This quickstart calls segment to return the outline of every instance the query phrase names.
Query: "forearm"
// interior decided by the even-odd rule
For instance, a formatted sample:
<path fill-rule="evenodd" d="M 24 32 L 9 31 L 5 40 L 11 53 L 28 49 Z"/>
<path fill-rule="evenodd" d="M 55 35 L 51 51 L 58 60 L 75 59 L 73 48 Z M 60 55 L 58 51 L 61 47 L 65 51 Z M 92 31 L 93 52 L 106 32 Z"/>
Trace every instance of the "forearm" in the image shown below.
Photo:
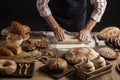
<path fill-rule="evenodd" d="M 86 25 L 85 25 L 84 29 L 86 29 L 90 31 L 92 31 L 92 30 L 96 24 L 96 21 L 91 18 L 90 18 Z"/>
<path fill-rule="evenodd" d="M 50 16 L 46 16 L 44 17 L 47 22 L 49 25 L 53 30 L 57 28 L 58 28 L 59 25 L 58 24 L 52 15 L 48 15 Z"/>

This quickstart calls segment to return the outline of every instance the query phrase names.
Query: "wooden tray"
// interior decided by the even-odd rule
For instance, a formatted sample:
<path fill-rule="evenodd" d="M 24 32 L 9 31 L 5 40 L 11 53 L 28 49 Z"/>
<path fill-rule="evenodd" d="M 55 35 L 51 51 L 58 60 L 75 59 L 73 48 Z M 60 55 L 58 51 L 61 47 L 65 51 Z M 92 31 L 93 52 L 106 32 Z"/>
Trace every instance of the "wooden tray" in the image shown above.
<path fill-rule="evenodd" d="M 68 70 L 65 72 L 60 73 L 56 74 L 50 73 L 47 68 L 47 66 L 43 66 L 39 68 L 39 70 L 53 77 L 57 79 L 62 78 L 64 76 L 68 75 L 74 71 L 74 67 L 70 65 L 68 66 Z"/>
<path fill-rule="evenodd" d="M 11 74 L 7 75 L 9 74 L 5 75 L 0 75 L 0 77 L 4 77 L 11 78 L 9 77 L 14 77 L 18 78 L 16 77 L 23 78 L 31 78 L 33 74 L 34 68 L 34 63 L 32 62 L 16 62 L 17 66 L 17 68 L 15 72 L 16 73 Z M 29 68 L 28 69 L 27 74 L 24 74 L 25 68 L 25 64 L 30 64 Z M 20 70 L 19 64 L 24 64 L 24 65 L 21 71 L 22 71 L 22 74 L 19 74 L 19 70 Z"/>
<path fill-rule="evenodd" d="M 79 77 L 84 80 L 93 80 L 93 78 L 97 77 L 110 72 L 112 71 L 111 66 L 112 68 L 112 64 L 108 61 L 106 61 L 106 64 L 108 64 L 104 67 L 99 68 L 94 71 L 90 72 L 88 72 L 88 73 L 83 71 L 79 69 L 76 68 L 78 68 L 77 65 L 79 64 L 75 65 L 75 68 L 78 70 L 75 70 L 75 75 Z"/>
<path fill-rule="evenodd" d="M 116 69 L 120 75 L 120 63 L 117 63 L 116 65 Z"/>

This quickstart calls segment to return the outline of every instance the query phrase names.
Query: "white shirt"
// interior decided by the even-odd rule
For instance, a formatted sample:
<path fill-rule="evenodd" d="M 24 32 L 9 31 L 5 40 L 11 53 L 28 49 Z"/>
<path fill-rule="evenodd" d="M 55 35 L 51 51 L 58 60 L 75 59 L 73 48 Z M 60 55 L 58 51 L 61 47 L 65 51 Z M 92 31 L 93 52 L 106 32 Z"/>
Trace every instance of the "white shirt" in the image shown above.
<path fill-rule="evenodd" d="M 91 15 L 91 18 L 95 20 L 96 22 L 100 22 L 101 19 L 104 13 L 106 8 L 107 2 L 106 0 L 90 0 L 90 2 L 94 7 L 94 9 Z M 51 15 L 52 13 L 48 5 L 48 4 L 50 0 L 37 0 L 36 5 L 38 10 L 40 14 L 40 16 L 44 17 L 47 16 Z"/>

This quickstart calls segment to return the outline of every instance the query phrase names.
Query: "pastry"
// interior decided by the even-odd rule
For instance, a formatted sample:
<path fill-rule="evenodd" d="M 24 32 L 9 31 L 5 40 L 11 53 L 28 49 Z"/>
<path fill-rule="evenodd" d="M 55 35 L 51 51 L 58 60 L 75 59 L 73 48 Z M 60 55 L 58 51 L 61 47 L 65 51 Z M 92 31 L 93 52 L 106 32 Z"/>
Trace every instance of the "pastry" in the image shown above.
<path fill-rule="evenodd" d="M 35 41 L 35 46 L 39 48 L 47 48 L 49 46 L 47 42 L 43 41 L 37 41 L 36 43 Z"/>
<path fill-rule="evenodd" d="M 0 48 L 0 56 L 13 56 L 14 55 L 12 51 L 6 48 Z"/>
<path fill-rule="evenodd" d="M 43 41 L 40 39 L 28 39 L 28 42 L 35 44 L 36 43 L 39 41 Z"/>
<path fill-rule="evenodd" d="M 27 51 L 32 51 L 36 49 L 35 45 L 31 43 L 30 44 L 26 44 L 25 47 Z"/>
<path fill-rule="evenodd" d="M 17 65 L 14 61 L 8 60 L 0 60 L 0 74 L 5 74 L 3 75 L 8 74 L 12 74 L 16 71 Z"/>

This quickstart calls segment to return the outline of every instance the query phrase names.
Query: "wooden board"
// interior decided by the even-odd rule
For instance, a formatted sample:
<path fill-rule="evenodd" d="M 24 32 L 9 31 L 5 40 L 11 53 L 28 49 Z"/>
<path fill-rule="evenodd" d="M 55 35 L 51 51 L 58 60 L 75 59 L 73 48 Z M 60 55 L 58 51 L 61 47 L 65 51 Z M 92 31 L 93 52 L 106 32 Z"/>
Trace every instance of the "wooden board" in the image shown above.
<path fill-rule="evenodd" d="M 80 64 L 76 64 L 75 67 L 76 71 L 75 69 L 75 75 L 79 77 L 84 80 L 93 80 L 93 78 L 103 75 L 112 71 L 111 67 L 112 69 L 112 64 L 108 61 L 106 61 L 106 66 L 104 67 L 99 68 L 94 71 L 90 72 L 86 72 L 81 70 L 78 65 Z"/>
<path fill-rule="evenodd" d="M 61 78 L 67 75 L 68 75 L 74 71 L 74 67 L 70 65 L 68 65 L 68 70 L 64 72 L 56 74 L 54 74 L 50 72 L 49 71 L 47 67 L 47 66 L 40 67 L 39 70 L 53 77 L 57 79 Z"/>

